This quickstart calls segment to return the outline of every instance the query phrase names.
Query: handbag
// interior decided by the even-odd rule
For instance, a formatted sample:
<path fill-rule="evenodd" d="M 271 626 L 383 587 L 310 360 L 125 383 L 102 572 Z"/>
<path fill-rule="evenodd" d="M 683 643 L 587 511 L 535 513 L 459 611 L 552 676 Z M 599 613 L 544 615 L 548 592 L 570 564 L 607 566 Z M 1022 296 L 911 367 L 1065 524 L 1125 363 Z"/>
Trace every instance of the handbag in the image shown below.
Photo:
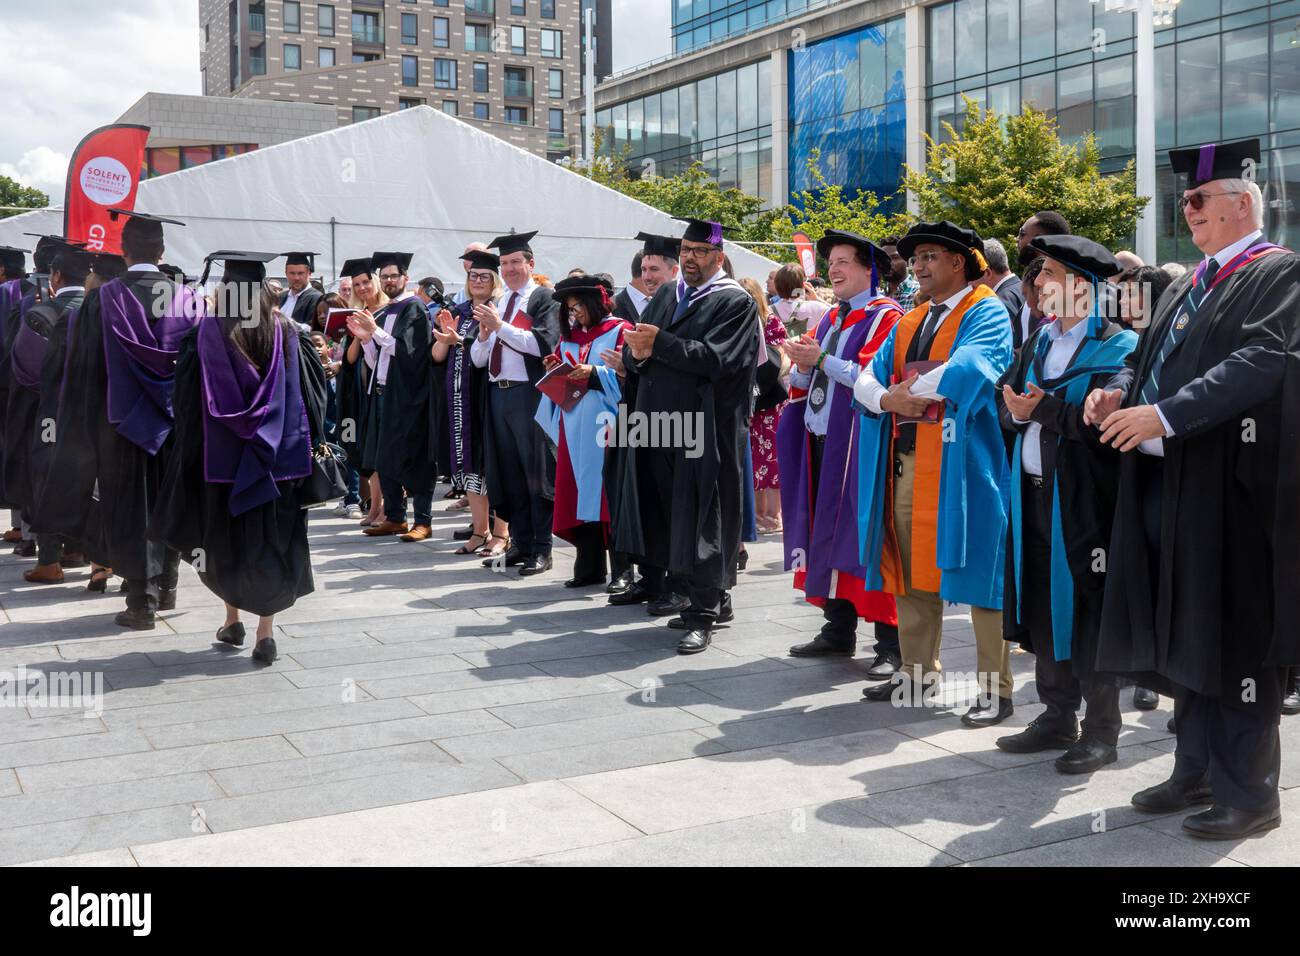
<path fill-rule="evenodd" d="M 345 495 L 347 491 L 346 470 L 347 456 L 343 449 L 335 444 L 324 442 L 313 450 L 312 457 L 313 461 L 311 474 L 300 482 L 298 489 L 300 507 L 306 507 L 324 503 Z"/>
<path fill-rule="evenodd" d="M 759 366 L 755 380 L 755 399 L 754 408 L 755 412 L 762 412 L 778 407 L 789 399 L 789 393 L 782 380 L 782 372 L 784 368 L 784 353 L 778 351 L 774 345 L 767 344 L 768 361 Z"/>

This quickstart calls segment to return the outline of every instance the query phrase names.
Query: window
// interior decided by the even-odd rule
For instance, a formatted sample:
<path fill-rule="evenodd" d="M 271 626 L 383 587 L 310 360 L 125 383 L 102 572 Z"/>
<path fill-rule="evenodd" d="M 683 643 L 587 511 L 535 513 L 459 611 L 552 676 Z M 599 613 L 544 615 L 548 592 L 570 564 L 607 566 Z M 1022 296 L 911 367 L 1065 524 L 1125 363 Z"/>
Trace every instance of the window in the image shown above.
<path fill-rule="evenodd" d="M 549 128 L 549 132 L 553 134 L 562 134 L 564 131 L 564 109 L 551 108 L 548 112 Z"/>
<path fill-rule="evenodd" d="M 473 115 L 476 120 L 486 121 L 490 119 L 490 113 L 489 104 L 485 102 L 474 102 Z"/>
<path fill-rule="evenodd" d="M 352 106 L 352 123 L 362 122 L 380 116 L 380 109 L 376 107 Z"/>
<path fill-rule="evenodd" d="M 419 70 L 417 57 L 412 55 L 403 55 L 401 59 L 401 64 L 402 86 L 418 86 L 418 78 Z"/>
<path fill-rule="evenodd" d="M 418 18 L 415 14 L 403 13 L 401 16 L 401 31 L 402 33 L 401 42 L 406 45 L 418 45 Z"/>
<path fill-rule="evenodd" d="M 300 45 L 294 44 L 285 44 L 283 49 L 284 55 L 284 69 L 287 71 L 296 71 L 301 69 L 301 49 Z"/>
<path fill-rule="evenodd" d="M 527 7 L 526 0 L 511 0 L 510 9 L 511 15 L 516 16 L 527 16 Z"/>
<path fill-rule="evenodd" d="M 453 116 L 459 116 L 459 106 L 458 101 L 452 100 L 443 100 L 442 107 L 443 112 Z"/>
<path fill-rule="evenodd" d="M 508 106 L 505 108 L 506 120 L 507 123 L 518 125 L 528 125 L 528 108 Z"/>
<path fill-rule="evenodd" d="M 398 105 L 399 110 L 405 110 L 425 105 L 424 99 L 403 97 L 399 98 Z"/>
<path fill-rule="evenodd" d="M 562 69 L 548 69 L 548 94 L 549 98 L 560 99 L 564 98 L 564 73 Z"/>
<path fill-rule="evenodd" d="M 436 48 L 449 48 L 449 19 L 444 17 L 433 17 L 433 46 Z"/>
<path fill-rule="evenodd" d="M 283 5 L 283 28 L 285 33 L 300 33 L 300 3 L 290 0 L 286 0 Z"/>
<path fill-rule="evenodd" d="M 318 35 L 325 36 L 331 37 L 335 36 L 335 6 L 332 4 L 317 4 L 317 13 Z"/>
<path fill-rule="evenodd" d="M 540 16 L 544 19 L 555 19 L 555 4 L 554 0 L 541 0 L 540 7 Z M 583 21 L 585 24 L 585 16 Z"/>
<path fill-rule="evenodd" d="M 526 54 L 526 29 L 521 26 L 511 26 L 511 54 L 522 55 Z"/>
<path fill-rule="evenodd" d="M 324 68 L 329 67 L 334 67 L 336 64 L 336 52 L 334 48 L 328 47 L 322 47 L 318 49 L 318 67 Z"/>
<path fill-rule="evenodd" d="M 492 40 L 490 28 L 486 25 L 465 23 L 465 48 L 467 52 L 492 52 Z"/>
<path fill-rule="evenodd" d="M 375 62 L 381 58 L 379 54 L 375 53 L 359 53 L 353 52 L 351 59 L 352 64 L 357 64 Z"/>
<path fill-rule="evenodd" d="M 489 92 L 489 65 L 485 62 L 475 62 L 472 67 L 473 81 L 473 91 L 477 93 L 484 93 Z"/>
<path fill-rule="evenodd" d="M 510 98 L 532 98 L 532 89 L 528 77 L 528 72 L 526 68 L 518 67 L 506 67 L 504 71 L 504 96 Z"/>
<path fill-rule="evenodd" d="M 265 43 L 261 43 L 250 47 L 249 53 L 250 71 L 251 75 L 266 75 L 266 50 Z"/>
<path fill-rule="evenodd" d="M 457 89 L 456 61 L 447 59 L 435 59 L 434 83 L 435 87 L 441 89 Z"/>
<path fill-rule="evenodd" d="M 382 33 L 379 13 L 359 12 L 354 11 L 351 15 L 351 31 L 354 42 L 375 43 L 382 43 Z"/>
<path fill-rule="evenodd" d="M 562 58 L 562 32 L 558 30 L 542 29 L 541 34 L 541 57 Z"/>

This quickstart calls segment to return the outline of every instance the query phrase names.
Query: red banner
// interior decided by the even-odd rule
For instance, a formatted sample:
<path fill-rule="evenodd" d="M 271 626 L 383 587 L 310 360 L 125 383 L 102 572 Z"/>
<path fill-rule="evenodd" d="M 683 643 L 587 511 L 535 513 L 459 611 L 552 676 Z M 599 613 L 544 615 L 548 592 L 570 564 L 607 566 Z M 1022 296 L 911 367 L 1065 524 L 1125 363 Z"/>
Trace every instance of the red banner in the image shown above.
<path fill-rule="evenodd" d="M 74 152 L 68 172 L 64 206 L 64 236 L 71 240 L 84 242 L 89 251 L 121 254 L 120 237 L 126 218 L 112 221 L 108 211 L 113 208 L 134 209 L 150 127 L 124 124 L 100 128 L 87 135 Z"/>
<path fill-rule="evenodd" d="M 796 248 L 797 255 L 807 278 L 811 279 L 817 276 L 816 255 L 814 246 L 809 237 L 802 233 L 796 233 L 792 238 Z"/>

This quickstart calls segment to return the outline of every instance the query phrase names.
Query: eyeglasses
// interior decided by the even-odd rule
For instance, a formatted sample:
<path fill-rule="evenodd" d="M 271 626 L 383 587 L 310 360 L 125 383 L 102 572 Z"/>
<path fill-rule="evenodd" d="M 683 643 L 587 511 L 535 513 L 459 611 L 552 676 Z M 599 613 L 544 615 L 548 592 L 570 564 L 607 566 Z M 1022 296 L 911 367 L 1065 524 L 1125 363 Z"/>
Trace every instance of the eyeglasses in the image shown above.
<path fill-rule="evenodd" d="M 379 278 L 385 281 L 397 279 L 401 277 L 401 272 L 397 273 L 392 273 L 380 274 Z"/>
<path fill-rule="evenodd" d="M 1203 206 L 1206 199 L 1224 196 L 1240 195 L 1236 192 L 1229 192 L 1208 193 L 1198 190 L 1187 196 L 1179 197 L 1178 202 L 1179 211 L 1184 210 L 1189 206 L 1194 210 L 1200 210 Z"/>
<path fill-rule="evenodd" d="M 469 281 L 476 281 L 491 282 L 494 274 L 492 272 L 472 271 L 466 274 Z"/>
<path fill-rule="evenodd" d="M 941 252 L 931 251 L 918 254 L 908 259 L 908 265 L 914 267 L 919 263 L 928 265 L 940 260 L 946 254 Z"/>
<path fill-rule="evenodd" d="M 713 246 L 690 246 L 682 245 L 680 249 L 680 254 L 684 257 L 688 256 L 699 259 L 707 258 L 711 254 L 721 252 Z"/>

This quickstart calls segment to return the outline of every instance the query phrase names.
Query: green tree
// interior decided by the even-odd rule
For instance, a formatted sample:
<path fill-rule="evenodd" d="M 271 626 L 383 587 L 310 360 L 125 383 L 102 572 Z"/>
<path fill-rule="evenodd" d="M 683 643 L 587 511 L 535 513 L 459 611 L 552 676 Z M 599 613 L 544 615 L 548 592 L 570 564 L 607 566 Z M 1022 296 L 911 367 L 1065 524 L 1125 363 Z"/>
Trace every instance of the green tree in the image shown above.
<path fill-rule="evenodd" d="M 849 197 L 842 186 L 829 183 L 822 172 L 820 149 L 813 149 L 806 161 L 812 187 L 794 194 L 795 202 L 781 209 L 772 226 L 773 240 L 789 242 L 795 233 L 804 233 L 815 243 L 831 229 L 853 232 L 878 242 L 887 235 L 904 233 L 912 222 L 906 214 L 882 207 L 881 201 L 873 191 L 857 190 Z"/>
<path fill-rule="evenodd" d="M 19 182 L 0 174 L 0 219 L 18 215 L 23 209 L 34 209 L 47 207 L 49 203 L 48 197 L 38 189 L 21 186 Z"/>
<path fill-rule="evenodd" d="M 1016 265 L 1016 237 L 1023 222 L 1039 210 L 1057 210 L 1068 220 L 1074 232 L 1090 237 L 1114 251 L 1126 245 L 1149 198 L 1136 195 L 1135 164 L 1131 161 L 1117 174 L 1104 175 L 1099 171 L 1100 150 L 1091 132 L 1079 144 L 1062 144 L 1056 120 L 1029 106 L 1020 115 L 1003 117 L 984 109 L 965 96 L 962 130 L 943 124 L 952 140 L 940 144 L 928 136 L 929 147 L 926 167 L 922 172 L 908 168 L 903 185 L 918 197 L 922 220 L 947 219 L 975 229 L 982 237 L 1000 238 Z"/>

